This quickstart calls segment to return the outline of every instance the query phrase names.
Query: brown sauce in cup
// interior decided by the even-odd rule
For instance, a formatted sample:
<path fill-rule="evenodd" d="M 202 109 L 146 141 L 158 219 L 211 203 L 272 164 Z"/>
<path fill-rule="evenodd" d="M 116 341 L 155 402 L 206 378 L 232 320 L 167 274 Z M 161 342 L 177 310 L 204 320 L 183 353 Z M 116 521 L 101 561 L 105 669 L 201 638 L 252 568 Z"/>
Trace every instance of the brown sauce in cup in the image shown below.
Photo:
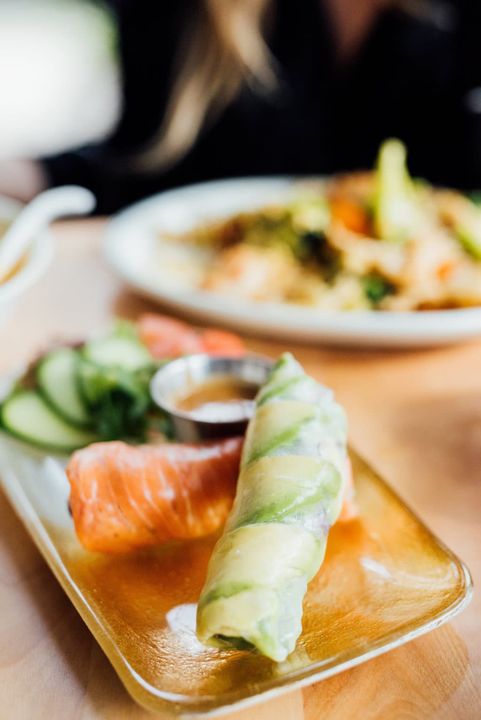
<path fill-rule="evenodd" d="M 183 413 L 188 413 L 192 418 L 214 422 L 222 422 L 235 421 L 251 414 L 254 406 L 254 399 L 259 386 L 229 375 L 218 375 L 213 376 L 207 380 L 192 386 L 175 397 L 174 401 L 175 407 Z"/>

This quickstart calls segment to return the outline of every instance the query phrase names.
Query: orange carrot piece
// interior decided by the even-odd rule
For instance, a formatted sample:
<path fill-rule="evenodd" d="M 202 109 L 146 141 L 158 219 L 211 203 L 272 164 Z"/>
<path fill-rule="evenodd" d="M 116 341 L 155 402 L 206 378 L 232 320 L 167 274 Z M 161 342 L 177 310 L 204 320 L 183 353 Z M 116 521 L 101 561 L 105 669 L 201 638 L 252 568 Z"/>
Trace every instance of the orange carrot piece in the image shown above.
<path fill-rule="evenodd" d="M 203 331 L 197 331 L 186 323 L 160 314 L 149 313 L 141 316 L 137 324 L 141 341 L 146 345 L 153 356 L 159 359 L 176 357 L 181 355 L 205 352 L 212 355 L 222 355 L 236 357 L 245 354 L 246 348 L 240 337 L 232 333 L 214 328 L 209 328 Z"/>
<path fill-rule="evenodd" d="M 212 328 L 209 328 L 201 333 L 201 341 L 205 352 L 211 355 L 227 356 L 234 357 L 240 357 L 246 353 L 246 348 L 244 343 L 240 337 L 233 333 Z"/>
<path fill-rule="evenodd" d="M 454 270 L 456 266 L 454 262 L 450 261 L 445 262 L 440 264 L 437 269 L 436 273 L 438 278 L 442 281 L 446 281 L 450 276 Z"/>
<path fill-rule="evenodd" d="M 359 234 L 370 235 L 370 227 L 369 218 L 364 208 L 359 204 L 347 199 L 336 198 L 331 200 L 330 207 L 332 217 L 343 224 L 347 229 Z"/>
<path fill-rule="evenodd" d="M 140 338 L 155 358 L 160 359 L 176 357 L 180 355 L 197 353 L 203 351 L 202 343 L 198 333 L 186 323 L 160 314 L 149 313 L 141 316 L 137 324 Z"/>

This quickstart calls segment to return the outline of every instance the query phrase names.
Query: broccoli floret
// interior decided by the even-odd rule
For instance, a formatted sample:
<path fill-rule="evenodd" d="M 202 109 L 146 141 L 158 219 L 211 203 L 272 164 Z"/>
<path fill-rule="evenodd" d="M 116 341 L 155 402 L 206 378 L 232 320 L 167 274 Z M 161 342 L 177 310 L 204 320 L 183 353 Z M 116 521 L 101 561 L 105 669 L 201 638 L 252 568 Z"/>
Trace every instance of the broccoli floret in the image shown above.
<path fill-rule="evenodd" d="M 373 273 L 363 277 L 363 287 L 365 295 L 370 302 L 376 307 L 385 297 L 394 293 L 395 291 L 395 286 L 379 274 Z"/>

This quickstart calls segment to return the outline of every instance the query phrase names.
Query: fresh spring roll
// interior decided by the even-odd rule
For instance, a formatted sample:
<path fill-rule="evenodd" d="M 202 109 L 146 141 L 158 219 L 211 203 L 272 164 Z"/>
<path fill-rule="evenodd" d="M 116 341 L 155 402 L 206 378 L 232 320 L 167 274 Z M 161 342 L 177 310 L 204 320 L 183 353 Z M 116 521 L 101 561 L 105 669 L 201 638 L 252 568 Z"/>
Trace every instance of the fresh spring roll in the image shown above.
<path fill-rule="evenodd" d="M 235 502 L 222 536 L 216 545 L 209 563 L 207 578 L 198 604 L 197 633 L 200 640 L 207 645 L 254 650 L 276 661 L 283 661 L 293 649 L 301 632 L 302 606 L 308 583 L 318 571 L 324 558 L 328 532 L 340 513 L 347 462 L 346 447 L 346 420 L 343 410 L 334 400 L 331 392 L 310 378 L 290 354 L 285 354 L 278 361 L 256 399 L 256 411 L 248 426 L 243 452 Z"/>

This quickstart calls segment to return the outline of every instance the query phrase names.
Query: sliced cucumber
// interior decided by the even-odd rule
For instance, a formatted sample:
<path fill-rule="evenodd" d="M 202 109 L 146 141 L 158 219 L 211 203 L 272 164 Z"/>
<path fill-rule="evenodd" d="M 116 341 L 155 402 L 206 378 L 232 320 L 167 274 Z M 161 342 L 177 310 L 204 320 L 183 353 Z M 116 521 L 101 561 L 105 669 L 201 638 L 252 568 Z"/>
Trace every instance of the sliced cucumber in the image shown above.
<path fill-rule="evenodd" d="M 137 338 L 120 334 L 118 335 L 113 334 L 107 337 L 96 339 L 86 343 L 83 349 L 83 354 L 85 358 L 103 367 L 118 367 L 128 371 L 134 371 L 145 367 L 152 364 L 153 360 L 148 350 Z"/>
<path fill-rule="evenodd" d="M 64 419 L 73 424 L 85 427 L 89 425 L 91 420 L 87 407 L 83 400 L 79 389 L 78 378 L 79 355 L 73 348 L 59 348 L 47 354 L 40 362 L 37 369 L 37 381 L 41 392 L 49 403 Z"/>
<path fill-rule="evenodd" d="M 65 421 L 54 411 L 40 394 L 33 390 L 20 390 L 11 395 L 3 404 L 1 408 L 1 421 L 4 428 L 13 435 L 32 444 L 48 449 L 63 452 L 69 452 L 98 440 L 98 436 L 74 426 Z"/>

